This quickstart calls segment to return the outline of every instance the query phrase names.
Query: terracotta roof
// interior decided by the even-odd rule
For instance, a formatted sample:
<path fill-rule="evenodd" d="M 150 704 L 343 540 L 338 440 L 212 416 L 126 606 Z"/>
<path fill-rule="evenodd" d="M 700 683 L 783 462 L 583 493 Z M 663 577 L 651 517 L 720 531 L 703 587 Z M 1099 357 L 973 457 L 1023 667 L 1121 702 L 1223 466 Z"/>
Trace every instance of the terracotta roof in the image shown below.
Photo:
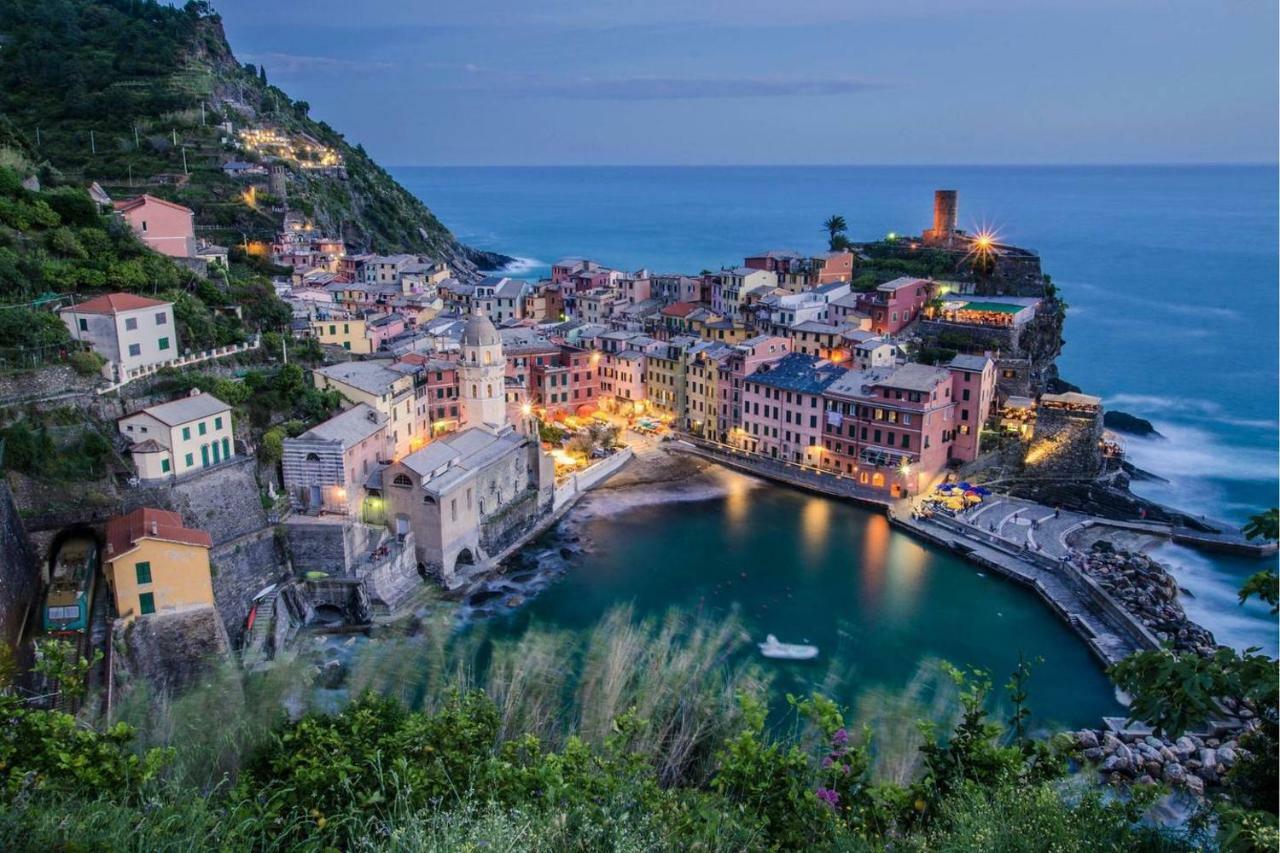
<path fill-rule="evenodd" d="M 114 202 L 114 209 L 118 211 L 125 211 L 134 209 L 148 203 L 154 203 L 191 214 L 193 215 L 193 211 L 185 206 L 156 197 L 149 194 L 144 194 L 132 199 L 123 200 Z"/>
<path fill-rule="evenodd" d="M 691 302 L 676 302 L 662 308 L 660 313 L 666 316 L 679 317 L 685 317 L 700 306 Z"/>
<path fill-rule="evenodd" d="M 106 532 L 108 560 L 114 559 L 132 550 L 140 539 L 152 538 L 212 548 L 211 536 L 205 531 L 186 528 L 183 524 L 181 516 L 175 512 L 151 508 L 140 508 L 129 514 L 113 518 L 108 522 Z"/>
<path fill-rule="evenodd" d="M 118 292 L 97 297 L 66 309 L 79 313 L 102 314 L 115 314 L 120 312 L 167 305 L 170 303 L 123 292 Z"/>

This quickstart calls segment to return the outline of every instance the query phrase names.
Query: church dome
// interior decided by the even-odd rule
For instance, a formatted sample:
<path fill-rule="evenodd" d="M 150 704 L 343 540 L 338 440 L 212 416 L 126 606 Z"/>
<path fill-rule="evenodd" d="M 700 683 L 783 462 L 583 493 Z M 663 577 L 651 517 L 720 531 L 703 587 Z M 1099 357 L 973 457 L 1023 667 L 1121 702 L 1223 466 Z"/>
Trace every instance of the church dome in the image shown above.
<path fill-rule="evenodd" d="M 497 330 L 489 319 L 482 314 L 474 313 L 468 315 L 460 341 L 462 347 L 483 347 L 501 345 L 501 338 Z"/>

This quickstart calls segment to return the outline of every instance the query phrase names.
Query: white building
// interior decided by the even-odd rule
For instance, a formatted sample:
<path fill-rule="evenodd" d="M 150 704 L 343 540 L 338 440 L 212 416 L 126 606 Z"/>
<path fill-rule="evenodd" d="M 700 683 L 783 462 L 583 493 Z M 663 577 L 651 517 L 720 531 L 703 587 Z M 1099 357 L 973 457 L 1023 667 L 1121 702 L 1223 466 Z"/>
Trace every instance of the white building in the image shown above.
<path fill-rule="evenodd" d="M 88 342 L 94 351 L 107 360 L 102 373 L 109 379 L 119 380 L 130 370 L 162 363 L 179 357 L 179 343 L 173 317 L 173 307 L 171 303 L 117 291 L 60 310 L 59 315 L 68 328 L 73 339 Z"/>
<path fill-rule="evenodd" d="M 140 479 L 147 481 L 161 480 L 190 473 L 230 460 L 235 456 L 233 420 L 230 406 L 212 395 L 194 389 L 188 396 L 147 408 L 119 419 L 118 430 L 131 441 L 130 454 Z"/>
<path fill-rule="evenodd" d="M 492 323 L 482 314 L 473 314 L 468 317 L 461 336 L 462 358 L 459 363 L 459 394 L 461 402 L 461 429 L 486 425 L 496 429 L 506 424 L 505 379 L 505 362 L 501 337 Z"/>
<path fill-rule="evenodd" d="M 460 388 L 462 402 L 463 430 L 432 442 L 391 465 L 382 475 L 383 491 L 397 535 L 412 533 L 420 569 L 437 575 L 448 585 L 459 567 L 488 561 L 551 510 L 554 487 L 554 463 L 543 453 L 537 440 L 518 433 L 507 420 L 505 405 L 505 362 L 500 335 L 486 316 L 469 315 L 461 337 Z"/>

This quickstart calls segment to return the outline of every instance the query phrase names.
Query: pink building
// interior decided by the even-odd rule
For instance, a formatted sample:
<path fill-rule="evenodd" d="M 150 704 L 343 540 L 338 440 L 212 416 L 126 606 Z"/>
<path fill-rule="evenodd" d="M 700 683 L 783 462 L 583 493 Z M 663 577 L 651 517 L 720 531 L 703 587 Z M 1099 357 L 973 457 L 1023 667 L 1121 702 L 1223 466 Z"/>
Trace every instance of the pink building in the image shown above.
<path fill-rule="evenodd" d="M 743 386 L 747 378 L 764 366 L 777 362 L 792 352 L 791 341 L 785 338 L 761 334 L 733 346 L 733 351 L 728 357 L 719 378 L 720 390 L 719 395 L 725 404 L 719 423 L 723 432 L 731 434 L 742 427 Z"/>
<path fill-rule="evenodd" d="M 932 285 L 929 280 L 901 277 L 877 286 L 875 291 L 860 295 L 857 310 L 871 317 L 871 330 L 879 334 L 895 334 L 918 317 L 930 298 Z"/>
<path fill-rule="evenodd" d="M 605 352 L 600 363 L 599 394 L 606 401 L 611 400 L 619 410 L 625 412 L 628 405 L 642 404 L 645 399 L 644 382 L 645 355 L 635 349 L 628 349 L 617 352 Z"/>
<path fill-rule="evenodd" d="M 115 202 L 115 210 L 129 225 L 142 242 L 155 251 L 169 256 L 187 258 L 195 256 L 197 247 L 194 232 L 194 215 L 192 210 L 184 206 L 145 194 L 136 198 Z"/>
<path fill-rule="evenodd" d="M 991 412 L 996 386 L 996 373 L 994 361 L 988 355 L 957 355 L 948 366 L 952 376 L 952 397 L 956 404 L 956 436 L 951 448 L 951 458 L 956 461 L 965 462 L 974 461 L 981 451 L 980 442 L 981 429 Z"/>
<path fill-rule="evenodd" d="M 884 490 L 893 497 L 919 493 L 947 464 L 956 431 L 956 408 L 952 393 L 952 374 L 946 369 L 919 364 L 908 364 L 897 367 L 851 370 L 827 387 L 821 464 L 826 470 L 856 478 L 861 484 Z"/>
<path fill-rule="evenodd" d="M 587 415 L 599 404 L 600 392 L 599 364 L 602 356 L 588 350 L 568 345 L 559 345 L 557 354 L 545 361 L 531 366 L 529 386 L 531 402 L 545 410 L 548 415 Z"/>
<path fill-rule="evenodd" d="M 815 466 L 821 462 L 825 415 L 824 391 L 846 371 L 813 356 L 792 353 L 772 364 L 763 365 L 743 381 L 741 427 L 735 443 L 749 451 L 770 457 Z"/>
<path fill-rule="evenodd" d="M 370 316 L 366 320 L 366 336 L 370 343 L 371 351 L 378 352 L 383 348 L 385 342 L 404 333 L 406 329 L 406 322 L 404 317 L 396 313 L 390 313 Z"/>

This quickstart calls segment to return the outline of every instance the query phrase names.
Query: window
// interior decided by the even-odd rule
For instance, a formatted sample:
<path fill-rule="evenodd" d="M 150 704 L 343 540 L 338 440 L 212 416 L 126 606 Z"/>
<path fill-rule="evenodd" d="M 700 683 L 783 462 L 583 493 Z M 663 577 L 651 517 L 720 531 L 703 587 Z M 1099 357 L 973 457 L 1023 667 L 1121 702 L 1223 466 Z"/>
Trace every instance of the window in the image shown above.
<path fill-rule="evenodd" d="M 190 467 L 194 465 L 194 457 L 192 453 L 186 453 L 185 456 L 185 466 Z"/>
<path fill-rule="evenodd" d="M 205 435 L 207 431 L 207 426 L 205 422 L 202 421 L 197 424 L 197 430 L 199 435 Z"/>
<path fill-rule="evenodd" d="M 215 431 L 222 428 L 222 416 L 217 416 L 214 420 L 214 425 Z"/>
<path fill-rule="evenodd" d="M 183 440 L 190 440 L 191 434 L 190 427 L 182 427 L 182 436 Z"/>
<path fill-rule="evenodd" d="M 171 468 L 170 460 L 166 459 L 161 459 L 161 467 L 162 473 L 169 473 Z"/>
<path fill-rule="evenodd" d="M 142 615 L 147 615 L 155 613 L 154 593 L 142 593 L 139 597 L 139 610 Z"/>
<path fill-rule="evenodd" d="M 125 318 L 125 329 L 128 331 L 133 331 L 137 329 L 138 325 L 137 318 Z"/>
<path fill-rule="evenodd" d="M 158 339 L 158 350 L 163 351 L 168 350 L 170 346 L 170 339 L 167 337 L 162 337 Z"/>
<path fill-rule="evenodd" d="M 451 521 L 457 521 L 457 502 L 456 498 L 451 499 Z"/>
<path fill-rule="evenodd" d="M 142 561 L 135 565 L 136 578 L 139 585 L 148 584 L 152 583 L 152 578 L 151 569 L 149 561 Z"/>
<path fill-rule="evenodd" d="M 159 312 L 154 315 L 154 325 L 160 326 L 167 325 L 167 315 L 163 312 Z"/>
<path fill-rule="evenodd" d="M 88 332 L 88 326 L 87 319 L 81 317 L 78 321 L 80 331 L 84 332 Z"/>
<path fill-rule="evenodd" d="M 128 352 L 130 356 L 135 357 L 140 356 L 141 352 L 140 344 L 135 343 L 129 345 Z"/>

